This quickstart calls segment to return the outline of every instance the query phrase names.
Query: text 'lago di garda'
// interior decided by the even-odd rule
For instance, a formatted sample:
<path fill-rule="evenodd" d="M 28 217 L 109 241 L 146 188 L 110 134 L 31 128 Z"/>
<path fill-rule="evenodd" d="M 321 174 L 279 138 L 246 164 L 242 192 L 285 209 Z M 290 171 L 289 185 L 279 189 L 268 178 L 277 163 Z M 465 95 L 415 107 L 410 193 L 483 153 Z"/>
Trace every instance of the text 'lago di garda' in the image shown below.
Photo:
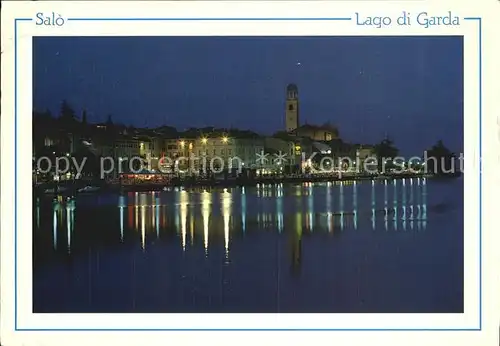
<path fill-rule="evenodd" d="M 355 15 L 356 25 L 361 26 L 365 26 L 379 28 L 387 27 L 396 25 L 397 26 L 418 26 L 426 28 L 429 28 L 437 26 L 456 26 L 460 25 L 460 19 L 449 10 L 446 14 L 438 15 L 432 15 L 427 12 L 421 12 L 413 16 L 410 12 L 403 11 L 401 15 L 397 17 L 383 16 L 364 16 L 356 11 Z"/>

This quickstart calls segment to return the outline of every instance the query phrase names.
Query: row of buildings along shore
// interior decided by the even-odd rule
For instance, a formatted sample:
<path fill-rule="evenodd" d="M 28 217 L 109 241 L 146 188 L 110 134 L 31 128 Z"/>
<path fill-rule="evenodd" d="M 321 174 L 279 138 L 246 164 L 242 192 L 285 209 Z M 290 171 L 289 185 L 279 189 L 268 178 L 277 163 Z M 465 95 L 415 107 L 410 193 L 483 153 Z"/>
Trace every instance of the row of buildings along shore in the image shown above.
<path fill-rule="evenodd" d="M 202 166 L 218 170 L 230 168 L 253 169 L 258 174 L 267 174 L 282 171 L 293 172 L 303 169 L 302 165 L 312 164 L 307 158 L 318 158 L 325 155 L 333 158 L 347 157 L 360 160 L 373 155 L 373 147 L 369 145 L 353 144 L 346 143 L 341 140 L 338 129 L 328 123 L 322 125 L 300 124 L 298 88 L 293 84 L 289 84 L 286 90 L 284 117 L 284 129 L 272 135 L 261 135 L 251 131 L 228 128 L 192 128 L 181 131 L 169 126 L 154 128 L 136 128 L 113 123 L 110 116 L 105 123 L 89 124 L 85 110 L 79 118 L 67 103 L 63 102 L 60 117 L 53 117 L 47 112 L 34 112 L 33 123 L 33 162 L 44 156 L 59 155 L 73 156 L 90 154 L 102 158 L 111 158 L 114 162 L 129 161 L 133 158 L 143 159 L 143 166 L 149 173 L 170 172 L 174 165 L 178 172 L 198 172 Z M 122 164 L 121 169 L 122 173 L 134 168 L 129 164 Z"/>

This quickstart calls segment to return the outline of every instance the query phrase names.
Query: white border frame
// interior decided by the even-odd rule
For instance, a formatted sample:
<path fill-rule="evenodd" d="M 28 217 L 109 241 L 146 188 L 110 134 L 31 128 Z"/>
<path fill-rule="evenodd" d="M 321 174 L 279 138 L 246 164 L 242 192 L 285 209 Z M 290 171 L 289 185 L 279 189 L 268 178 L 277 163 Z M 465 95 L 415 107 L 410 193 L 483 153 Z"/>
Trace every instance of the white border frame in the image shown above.
<path fill-rule="evenodd" d="M 478 329 L 480 318 L 478 303 L 479 289 L 477 282 L 480 258 L 477 231 L 480 215 L 476 208 L 469 208 L 465 218 L 464 289 L 465 299 L 465 314 L 353 314 L 299 315 L 295 314 L 279 315 L 219 315 L 215 318 L 204 314 L 178 314 L 174 315 L 142 314 L 139 320 L 132 314 L 115 315 L 93 314 L 45 314 L 37 316 L 31 313 L 31 238 L 19 237 L 18 262 L 19 295 L 18 302 L 19 319 L 15 322 L 17 329 L 91 328 L 116 327 L 121 329 L 156 328 L 182 329 L 189 325 L 193 328 L 220 328 L 289 329 L 317 328 L 356 329 L 403 329 Z M 19 103 L 18 113 L 20 117 L 31 113 L 31 39 L 33 35 L 89 36 L 100 35 L 205 35 L 224 34 L 225 30 L 232 35 L 370 35 L 464 35 L 464 98 L 465 157 L 474 159 L 467 162 L 465 177 L 465 194 L 468 205 L 479 205 L 477 182 L 479 178 L 479 144 L 477 117 L 479 105 L 478 54 L 479 39 L 475 23 L 463 21 L 460 27 L 439 28 L 432 30 L 415 27 L 409 28 L 394 27 L 383 29 L 366 29 L 340 22 L 327 25 L 323 22 L 303 22 L 292 25 L 288 22 L 236 22 L 225 21 L 188 23 L 176 22 L 156 23 L 148 25 L 98 22 L 86 25 L 82 22 L 69 22 L 60 28 L 40 28 L 31 23 L 18 31 L 19 76 L 18 85 L 19 98 L 30 102 Z M 353 4 L 339 11 L 330 3 L 295 3 L 293 10 L 287 2 L 253 5 L 229 2 L 185 4 L 177 2 L 169 4 L 154 3 L 155 7 L 168 6 L 169 17 L 196 17 L 193 13 L 207 17 L 238 17 L 258 17 L 260 13 L 266 13 L 266 17 L 317 17 L 326 12 L 347 14 L 340 17 L 351 17 L 357 5 Z M 82 16 L 82 10 L 86 13 L 92 12 L 93 4 L 41 3 L 34 12 L 32 6 L 25 6 L 22 12 L 33 18 L 35 12 L 51 10 L 56 7 L 67 17 Z M 5 184 L 5 163 L 13 165 L 13 155 L 4 151 L 2 158 L 2 230 L 14 226 L 12 205 L 6 205 L 4 194 L 13 195 L 13 187 Z M 147 16 L 148 9 L 158 11 L 149 3 L 140 8 L 116 8 L 116 3 L 104 3 L 98 17 L 107 17 L 103 12 L 113 17 L 132 17 Z M 27 136 L 31 127 L 31 115 L 27 121 L 18 121 L 19 157 L 31 156 L 31 136 Z M 3 260 L 2 265 L 2 292 L 6 287 L 5 282 L 11 282 L 14 277 L 12 268 L 8 269 Z M 31 184 L 22 185 L 27 177 L 20 174 L 18 182 L 18 194 L 31 196 Z M 363 12 L 367 15 L 380 13 L 378 4 L 363 4 Z M 13 122 L 4 119 L 2 145 L 5 149 L 6 143 L 12 147 L 13 142 L 5 138 L 6 126 L 12 130 Z M 22 218 L 18 217 L 18 230 L 31 228 L 31 216 Z M 2 231 L 2 250 L 11 250 L 6 244 L 13 244 L 13 237 Z M 394 16 L 400 12 L 400 6 L 387 4 L 383 14 Z M 426 10 L 429 6 L 407 4 L 405 10 L 415 12 Z M 19 161 L 18 172 L 32 172 L 25 162 Z M 14 310 L 12 304 L 3 300 L 3 312 Z M 448 9 L 431 6 L 434 13 L 446 13 Z M 476 12 L 457 13 L 461 19 Z M 3 98 L 13 97 L 11 92 L 5 92 Z"/>

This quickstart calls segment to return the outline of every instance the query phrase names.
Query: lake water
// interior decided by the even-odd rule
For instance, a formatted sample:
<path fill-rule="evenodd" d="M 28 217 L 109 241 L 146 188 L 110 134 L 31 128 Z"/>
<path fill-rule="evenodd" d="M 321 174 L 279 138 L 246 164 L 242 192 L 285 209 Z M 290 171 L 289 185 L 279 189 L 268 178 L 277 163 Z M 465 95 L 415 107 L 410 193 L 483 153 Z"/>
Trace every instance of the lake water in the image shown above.
<path fill-rule="evenodd" d="M 192 191 L 177 190 L 119 195 L 80 195 L 75 201 L 57 202 L 49 198 L 35 199 L 33 211 L 33 312 L 360 312 L 390 313 L 395 312 L 463 312 L 463 179 L 440 181 L 417 179 L 381 182 L 357 182 L 287 185 L 270 185 L 257 187 Z"/>

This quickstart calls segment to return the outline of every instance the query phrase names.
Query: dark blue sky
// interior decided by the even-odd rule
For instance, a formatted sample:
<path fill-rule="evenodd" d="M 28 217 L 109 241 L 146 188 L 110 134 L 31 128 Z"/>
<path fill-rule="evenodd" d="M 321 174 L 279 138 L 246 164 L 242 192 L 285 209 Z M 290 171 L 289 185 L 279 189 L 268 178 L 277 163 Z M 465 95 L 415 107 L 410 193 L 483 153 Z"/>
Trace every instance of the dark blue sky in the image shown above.
<path fill-rule="evenodd" d="M 301 122 L 322 124 L 328 121 L 338 126 L 342 139 L 353 142 L 376 143 L 388 134 L 405 155 L 419 154 L 441 138 L 454 152 L 463 151 L 463 41 L 461 37 L 435 37 L 270 37 L 266 38 L 218 37 L 42 37 L 34 38 L 34 108 L 57 112 L 62 99 L 66 99 L 79 112 L 86 107 L 90 121 L 104 121 L 109 113 L 115 121 L 140 126 L 172 125 L 181 129 L 191 126 L 236 127 L 269 134 L 284 128 L 284 100 L 286 84 L 293 82 L 299 86 Z"/>

